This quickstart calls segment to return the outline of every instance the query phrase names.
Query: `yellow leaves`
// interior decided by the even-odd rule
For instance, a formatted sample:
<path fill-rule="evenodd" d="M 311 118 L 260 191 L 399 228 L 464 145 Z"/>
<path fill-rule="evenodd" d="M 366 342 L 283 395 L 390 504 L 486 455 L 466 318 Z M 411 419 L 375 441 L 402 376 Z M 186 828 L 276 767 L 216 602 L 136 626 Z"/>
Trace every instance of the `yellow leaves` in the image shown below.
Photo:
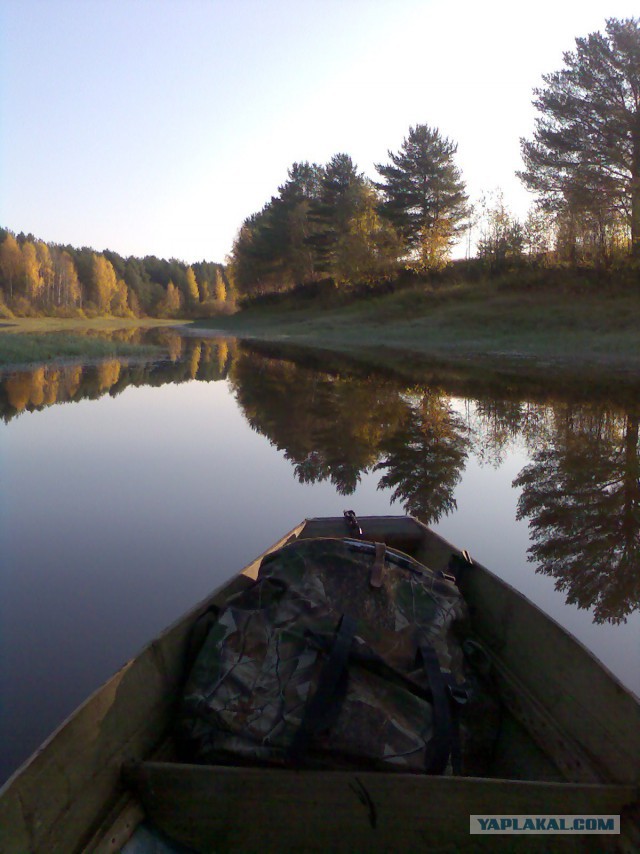
<path fill-rule="evenodd" d="M 444 268 L 449 258 L 453 234 L 453 223 L 445 217 L 440 217 L 430 225 L 423 228 L 420 239 L 419 254 L 414 267 L 421 271 L 436 270 Z"/>
<path fill-rule="evenodd" d="M 25 294 L 32 303 L 37 301 L 44 287 L 44 283 L 40 274 L 40 266 L 38 260 L 36 248 L 30 241 L 26 241 L 22 247 L 22 256 L 25 287 Z"/>
<path fill-rule="evenodd" d="M 116 281 L 115 289 L 111 297 L 110 306 L 112 314 L 119 316 L 130 316 L 131 313 L 128 302 L 128 290 L 125 282 L 118 278 Z"/>
<path fill-rule="evenodd" d="M 97 378 L 99 391 L 104 391 L 110 389 L 118 380 L 120 376 L 121 366 L 120 360 L 113 359 L 99 363 L 97 370 Z"/>
<path fill-rule="evenodd" d="M 31 372 L 21 372 L 12 376 L 6 380 L 4 385 L 9 403 L 16 411 L 20 412 L 24 410 L 30 401 L 32 388 L 31 383 Z"/>
<path fill-rule="evenodd" d="M 227 297 L 227 291 L 223 276 L 220 269 L 216 269 L 216 278 L 214 288 L 214 296 L 215 300 L 222 302 L 226 301 Z"/>
<path fill-rule="evenodd" d="M 93 298 L 99 312 L 103 314 L 110 313 L 117 316 L 130 316 L 131 312 L 128 300 L 128 289 L 126 283 L 117 277 L 114 267 L 104 256 L 93 254 L 92 280 L 93 288 Z"/>
<path fill-rule="evenodd" d="M 9 232 L 0 246 L 0 270 L 5 280 L 9 285 L 8 292 L 9 297 L 13 297 L 13 289 L 23 269 L 22 253 L 18 244 L 14 236 Z"/>
<path fill-rule="evenodd" d="M 47 372 L 46 380 L 43 386 L 43 405 L 48 406 L 57 402 L 59 396 L 61 376 L 61 373 L 59 369 L 52 369 Z"/>
<path fill-rule="evenodd" d="M 92 273 L 93 295 L 96 306 L 101 313 L 107 313 L 110 307 L 111 299 L 117 289 L 117 279 L 115 271 L 111 263 L 102 255 L 93 254 L 93 266 Z"/>
<path fill-rule="evenodd" d="M 66 368 L 47 368 L 42 366 L 34 370 L 16 373 L 5 381 L 4 386 L 10 405 L 18 412 L 25 410 L 27 406 L 38 407 L 51 405 L 55 403 L 62 397 L 71 397 L 80 385 L 82 373 L 82 368 L 77 366 Z"/>
<path fill-rule="evenodd" d="M 228 343 L 223 339 L 216 344 L 216 350 L 218 370 L 220 376 L 223 376 L 226 364 L 229 357 L 229 350 Z"/>
<path fill-rule="evenodd" d="M 178 288 L 170 281 L 168 284 L 165 296 L 159 301 L 157 308 L 157 314 L 161 317 L 169 317 L 178 315 L 182 304 L 182 296 Z"/>
<path fill-rule="evenodd" d="M 40 277 L 45 295 L 50 295 L 53 288 L 55 275 L 53 262 L 50 250 L 47 244 L 42 241 L 37 241 L 35 245 Z"/>
<path fill-rule="evenodd" d="M 178 361 L 181 357 L 183 348 L 183 340 L 181 336 L 172 330 L 166 330 L 159 338 L 161 344 L 167 348 L 169 358 L 174 363 Z"/>
<path fill-rule="evenodd" d="M 182 304 L 182 297 L 178 288 L 170 281 L 167 288 L 167 305 L 169 313 L 178 313 Z"/>
<path fill-rule="evenodd" d="M 421 415 L 421 421 L 422 425 L 438 436 L 445 436 L 449 435 L 451 428 L 451 411 L 449 398 L 437 389 L 433 389 L 428 391 L 423 391 L 419 407 Z"/>
<path fill-rule="evenodd" d="M 5 296 L 2 289 L 0 287 L 0 320 L 5 319 L 10 319 L 14 317 L 13 313 L 6 304 L 5 300 Z"/>
<path fill-rule="evenodd" d="M 63 370 L 63 377 L 62 382 L 65 395 L 69 399 L 73 399 L 80 387 L 83 373 L 83 370 L 81 366 L 71 366 Z"/>
<path fill-rule="evenodd" d="M 186 274 L 186 293 L 188 302 L 193 305 L 199 301 L 199 290 L 195 274 L 192 268 L 188 267 Z"/>
<path fill-rule="evenodd" d="M 50 246 L 42 241 L 23 240 L 20 245 L 10 231 L 0 245 L 0 277 L 3 281 L 5 295 L 9 301 L 10 308 L 19 314 L 33 313 L 35 309 L 44 309 L 49 313 L 52 309 L 65 308 L 78 306 L 82 301 L 82 290 L 74 260 L 68 252 L 57 246 Z"/>
<path fill-rule="evenodd" d="M 197 374 L 200 362 L 201 354 L 201 347 L 200 343 L 195 343 L 193 347 L 190 355 L 189 366 L 189 375 L 191 379 L 195 379 Z"/>
<path fill-rule="evenodd" d="M 30 403 L 37 407 L 43 405 L 45 398 L 45 371 L 44 367 L 41 367 L 31 372 Z"/>
<path fill-rule="evenodd" d="M 74 262 L 69 254 L 64 250 L 57 259 L 57 276 L 59 284 L 59 289 L 58 302 L 65 305 L 77 305 L 81 300 L 81 288 Z"/>
<path fill-rule="evenodd" d="M 359 193 L 355 210 L 349 220 L 347 231 L 339 240 L 336 261 L 336 279 L 344 281 L 364 281 L 371 280 L 387 275 L 395 265 L 399 249 L 399 242 L 392 228 L 380 218 L 377 212 L 377 199 L 372 188 L 365 185 L 358 188 Z"/>
<path fill-rule="evenodd" d="M 139 318 L 143 316 L 143 312 L 141 307 L 139 298 L 134 290 L 130 288 L 128 291 L 128 297 L 130 312 L 134 317 Z"/>

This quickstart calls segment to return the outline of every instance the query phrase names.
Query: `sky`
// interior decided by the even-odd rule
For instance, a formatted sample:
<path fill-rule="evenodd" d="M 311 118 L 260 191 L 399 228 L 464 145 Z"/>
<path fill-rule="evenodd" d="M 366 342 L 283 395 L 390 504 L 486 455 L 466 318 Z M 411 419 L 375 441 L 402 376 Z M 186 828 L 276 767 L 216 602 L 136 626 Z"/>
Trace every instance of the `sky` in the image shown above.
<path fill-rule="evenodd" d="M 536 112 L 530 102 L 543 74 L 563 68 L 562 53 L 575 47 L 575 38 L 603 29 L 607 18 L 639 17 L 638 0 L 538 0 L 534 5 L 501 0 L 239 0 L 0 0 L 0 226 L 50 242 L 113 250 L 123 255 L 174 257 L 189 263 L 204 260 L 223 262 L 244 219 L 261 208 L 287 179 L 287 170 L 295 160 L 325 163 L 337 152 L 349 153 L 360 170 L 375 180 L 375 164 L 388 162 L 388 151 L 398 151 L 411 126 L 427 123 L 458 144 L 456 158 L 472 201 L 500 187 L 513 214 L 523 218 L 532 200 L 513 173 L 521 167 L 519 138 L 532 136 Z"/>

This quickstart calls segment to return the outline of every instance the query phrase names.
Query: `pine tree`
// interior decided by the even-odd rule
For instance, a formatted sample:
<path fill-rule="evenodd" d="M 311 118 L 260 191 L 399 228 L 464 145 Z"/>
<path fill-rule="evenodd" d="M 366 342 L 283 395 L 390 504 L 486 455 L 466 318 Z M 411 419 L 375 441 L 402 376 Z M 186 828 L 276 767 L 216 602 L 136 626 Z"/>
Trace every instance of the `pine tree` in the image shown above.
<path fill-rule="evenodd" d="M 600 220 L 616 218 L 616 213 L 624 215 L 631 231 L 632 254 L 640 258 L 640 23 L 638 19 L 608 19 L 605 34 L 597 33 L 576 40 L 576 51 L 564 53 L 565 67 L 560 71 L 543 76 L 544 87 L 534 90 L 534 105 L 540 113 L 532 140 L 520 140 L 525 169 L 518 174 L 528 188 L 541 194 L 549 209 L 560 211 L 569 208 L 578 216 L 585 211 L 594 211 Z"/>
<path fill-rule="evenodd" d="M 358 172 L 350 156 L 344 153 L 340 153 L 333 156 L 325 168 L 321 178 L 317 197 L 313 202 L 309 218 L 312 226 L 311 233 L 307 241 L 313 248 L 316 270 L 328 275 L 336 274 L 336 264 L 339 252 L 339 240 L 348 233 L 350 220 L 356 211 L 358 195 L 365 182 L 364 176 Z"/>
<path fill-rule="evenodd" d="M 457 145 L 441 135 L 438 129 L 423 124 L 411 128 L 398 153 L 388 152 L 391 163 L 387 165 L 377 164 L 376 169 L 384 180 L 376 185 L 383 195 L 381 211 L 401 235 L 405 251 L 409 257 L 424 262 L 430 257 L 442 256 L 442 237 L 446 234 L 445 243 L 448 250 L 468 213 L 465 185 L 454 161 Z"/>

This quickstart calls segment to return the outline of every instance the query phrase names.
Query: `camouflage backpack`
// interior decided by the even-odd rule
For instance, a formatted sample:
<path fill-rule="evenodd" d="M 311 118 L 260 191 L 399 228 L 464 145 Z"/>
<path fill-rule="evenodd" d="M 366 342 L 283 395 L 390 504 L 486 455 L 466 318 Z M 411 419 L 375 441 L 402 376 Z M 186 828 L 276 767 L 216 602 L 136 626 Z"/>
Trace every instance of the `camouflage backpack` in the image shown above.
<path fill-rule="evenodd" d="M 469 701 L 469 680 L 459 637 L 465 626 L 466 606 L 452 578 L 424 567 L 406 555 L 379 544 L 356 540 L 302 539 L 264 557 L 256 583 L 234 597 L 216 617 L 187 679 L 177 732 L 187 760 L 208 763 L 243 762 L 322 767 L 364 767 L 424 773 L 483 773 L 482 760 L 487 747 L 466 722 L 465 711 L 475 705 L 494 711 L 480 691 Z"/>

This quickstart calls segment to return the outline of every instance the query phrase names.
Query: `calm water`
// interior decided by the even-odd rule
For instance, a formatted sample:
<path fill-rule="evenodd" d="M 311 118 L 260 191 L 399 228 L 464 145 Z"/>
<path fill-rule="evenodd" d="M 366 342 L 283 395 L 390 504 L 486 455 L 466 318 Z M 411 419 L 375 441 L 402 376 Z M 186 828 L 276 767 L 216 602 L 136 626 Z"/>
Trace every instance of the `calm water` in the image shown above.
<path fill-rule="evenodd" d="M 155 364 L 128 366 L 115 360 L 91 367 L 48 367 L 0 378 L 0 689 L 0 780 L 4 779 L 74 707 L 165 626 L 306 516 L 338 515 L 347 507 L 362 515 L 411 511 L 518 588 L 576 635 L 627 685 L 640 694 L 640 479 L 638 409 L 619 402 L 522 396 L 513 387 L 472 397 L 463 385 L 412 383 L 344 366 L 330 373 L 230 342 L 164 335 L 170 358 Z"/>

